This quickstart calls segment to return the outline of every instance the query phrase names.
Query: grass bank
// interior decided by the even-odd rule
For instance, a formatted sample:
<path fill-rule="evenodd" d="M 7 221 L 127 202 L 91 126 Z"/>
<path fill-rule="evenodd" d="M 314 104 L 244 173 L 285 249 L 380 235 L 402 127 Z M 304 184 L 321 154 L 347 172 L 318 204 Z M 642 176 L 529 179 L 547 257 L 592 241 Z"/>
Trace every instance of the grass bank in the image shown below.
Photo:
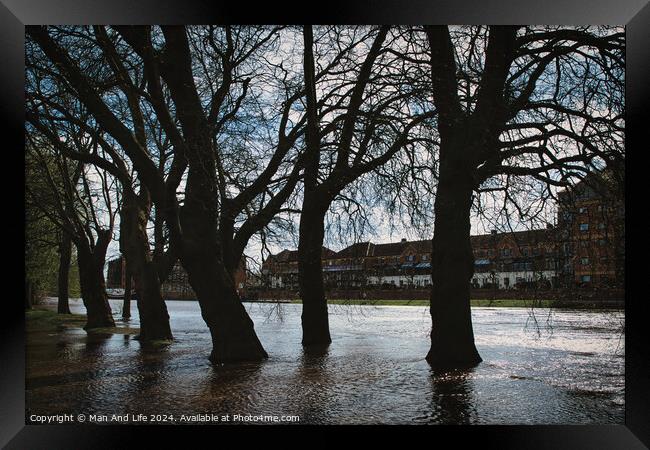
<path fill-rule="evenodd" d="M 59 314 L 53 310 L 33 308 L 35 309 L 25 311 L 26 327 L 28 331 L 41 331 L 48 332 L 74 328 L 83 329 L 86 322 L 86 316 L 81 314 Z M 86 330 L 89 334 L 137 334 L 140 332 L 139 328 L 133 327 L 127 325 L 119 324 L 115 327 L 98 328 Z"/>

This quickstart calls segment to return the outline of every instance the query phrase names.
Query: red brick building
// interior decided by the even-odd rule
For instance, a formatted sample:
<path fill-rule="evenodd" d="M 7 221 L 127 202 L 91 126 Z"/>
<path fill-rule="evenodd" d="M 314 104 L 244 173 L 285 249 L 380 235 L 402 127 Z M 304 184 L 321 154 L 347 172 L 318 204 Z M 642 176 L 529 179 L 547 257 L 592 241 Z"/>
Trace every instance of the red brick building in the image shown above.
<path fill-rule="evenodd" d="M 163 298 L 168 299 L 195 299 L 196 297 L 189 283 L 187 274 L 178 260 L 171 271 L 166 281 L 162 284 L 161 289 Z M 109 289 L 124 289 L 124 261 L 121 256 L 108 262 L 108 268 L 106 284 Z M 246 265 L 245 257 L 241 259 L 240 265 L 235 274 L 235 286 L 240 296 L 245 295 L 247 282 Z"/>
<path fill-rule="evenodd" d="M 337 252 L 325 248 L 323 254 L 323 273 L 325 285 L 327 289 L 374 288 L 382 289 L 409 288 L 428 288 L 431 284 L 431 240 L 408 241 L 403 239 L 399 242 L 377 244 L 370 242 L 355 243 Z M 558 246 L 555 229 L 549 229 L 471 236 L 475 259 L 475 273 L 471 283 L 476 288 L 496 287 L 504 289 L 522 287 L 535 283 L 550 287 L 558 284 Z M 298 260 L 296 251 L 284 250 L 278 254 L 270 256 L 262 267 L 262 275 L 266 289 L 298 290 Z"/>
<path fill-rule="evenodd" d="M 625 254 L 624 230 L 625 226 L 624 197 L 619 186 L 608 172 L 598 172 L 590 175 L 571 189 L 558 193 L 558 224 L 541 229 L 470 236 L 475 260 L 475 269 L 471 283 L 474 288 L 516 289 L 534 286 L 544 288 L 595 287 L 622 288 L 624 280 Z M 431 240 L 409 241 L 403 239 L 399 242 L 379 244 L 364 242 L 351 245 L 338 252 L 323 248 L 323 270 L 325 286 L 329 289 L 388 288 L 425 288 L 431 285 L 430 269 Z M 298 260 L 296 251 L 284 250 L 276 255 L 271 255 L 262 265 L 263 284 L 266 288 L 298 291 Z"/>
<path fill-rule="evenodd" d="M 567 284 L 574 283 L 579 285 L 617 287 L 623 287 L 625 263 L 625 204 L 619 183 L 607 171 L 593 174 L 582 181 L 573 188 L 559 193 L 558 216 L 558 229 L 561 234 L 562 248 L 562 273 Z"/>

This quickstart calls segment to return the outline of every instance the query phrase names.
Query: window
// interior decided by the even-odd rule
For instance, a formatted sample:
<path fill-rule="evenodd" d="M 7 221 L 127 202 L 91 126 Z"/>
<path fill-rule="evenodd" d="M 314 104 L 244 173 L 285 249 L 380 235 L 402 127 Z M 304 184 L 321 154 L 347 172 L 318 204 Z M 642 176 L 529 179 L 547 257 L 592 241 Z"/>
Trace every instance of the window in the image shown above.
<path fill-rule="evenodd" d="M 591 282 L 591 276 L 589 275 L 582 275 L 580 278 L 583 283 Z"/>
<path fill-rule="evenodd" d="M 601 229 L 601 230 L 606 228 L 606 224 L 604 222 L 600 222 L 602 223 L 599 223 L 598 228 Z"/>
<path fill-rule="evenodd" d="M 414 255 L 408 255 L 407 257 L 407 261 L 411 262 L 414 261 L 415 258 Z"/>
<path fill-rule="evenodd" d="M 524 256 L 529 256 L 529 248 L 525 247 L 522 250 L 523 257 Z"/>
<path fill-rule="evenodd" d="M 581 223 L 579 226 L 580 231 L 588 231 L 589 229 L 589 224 L 587 223 Z"/>
<path fill-rule="evenodd" d="M 587 207 L 580 207 L 579 209 L 579 213 L 583 214 L 587 213 L 588 210 Z"/>
<path fill-rule="evenodd" d="M 501 256 L 506 257 L 512 256 L 511 255 L 511 249 L 507 248 L 503 248 L 502 250 L 501 248 Z"/>
<path fill-rule="evenodd" d="M 589 258 L 587 257 L 582 257 L 581 260 L 581 264 L 584 265 L 589 265 Z"/>
<path fill-rule="evenodd" d="M 422 261 L 428 261 L 428 256 L 429 255 L 426 254 L 422 255 Z"/>

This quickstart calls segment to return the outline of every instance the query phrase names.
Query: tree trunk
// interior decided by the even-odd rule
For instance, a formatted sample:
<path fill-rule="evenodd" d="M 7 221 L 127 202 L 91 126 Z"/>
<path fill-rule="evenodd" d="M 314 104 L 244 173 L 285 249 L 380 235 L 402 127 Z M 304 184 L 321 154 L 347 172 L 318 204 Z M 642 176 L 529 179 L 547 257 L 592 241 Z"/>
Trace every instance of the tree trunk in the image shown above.
<path fill-rule="evenodd" d="M 59 244 L 59 258 L 58 281 L 58 299 L 57 312 L 60 314 L 70 314 L 71 312 L 69 306 L 69 276 L 71 256 L 71 246 L 72 244 L 70 236 L 66 233 L 62 231 L 61 236 L 61 240 Z"/>
<path fill-rule="evenodd" d="M 77 247 L 77 251 L 80 285 L 83 301 L 87 311 L 87 322 L 84 328 L 86 330 L 94 328 L 111 327 L 115 326 L 107 296 L 103 268 L 104 259 L 95 257 L 91 252 L 86 249 Z"/>
<path fill-rule="evenodd" d="M 218 363 L 261 360 L 268 357 L 254 330 L 254 324 L 248 315 L 236 291 L 233 275 L 227 272 L 224 265 L 216 257 L 207 255 L 191 255 L 185 254 L 181 261 L 187 272 L 190 284 L 196 294 L 200 304 L 202 315 L 211 332 L 213 348 L 209 359 L 214 363 Z"/>
<path fill-rule="evenodd" d="M 329 327 L 327 302 L 323 282 L 322 259 L 322 249 L 324 237 L 324 225 L 325 213 L 315 200 L 306 196 L 300 219 L 298 253 L 298 260 L 300 295 L 302 300 L 302 328 L 303 332 L 302 345 L 307 346 L 323 346 L 331 343 Z"/>
<path fill-rule="evenodd" d="M 299 229 L 298 262 L 300 296 L 302 300 L 302 314 L 301 318 L 303 334 L 302 343 L 305 347 L 322 347 L 331 344 L 331 338 L 329 330 L 328 311 L 323 282 L 322 263 L 322 250 L 324 235 L 324 218 L 330 204 L 318 197 L 318 178 L 321 146 L 319 128 L 313 47 L 313 34 L 312 25 L 303 27 L 304 47 L 304 58 L 303 63 L 305 80 L 307 107 L 307 128 L 306 132 L 307 154 L 304 172 L 304 194 Z"/>
<path fill-rule="evenodd" d="M 475 347 L 471 317 L 470 298 L 470 283 L 474 268 L 473 254 L 470 239 L 470 213 L 473 189 L 471 171 L 462 168 L 462 161 L 453 164 L 442 159 L 442 148 L 439 185 L 436 193 L 434 233 L 432 244 L 432 285 L 430 310 L 432 319 L 431 346 L 426 358 L 432 366 L 440 368 L 459 368 L 472 367 L 482 361 Z"/>
<path fill-rule="evenodd" d="M 161 291 L 161 285 L 156 266 L 152 259 L 147 233 L 148 211 L 139 206 L 137 198 L 125 191 L 121 214 L 120 233 L 120 247 L 126 262 L 126 276 L 133 279 L 137 296 L 137 305 L 140 318 L 140 341 L 163 340 L 169 340 L 173 338 L 171 331 L 168 312 Z M 128 294 L 130 298 L 131 283 L 125 283 L 125 302 Z"/>
<path fill-rule="evenodd" d="M 132 277 L 131 272 L 128 266 L 125 261 L 124 268 L 124 292 L 122 314 L 122 319 L 129 319 L 131 316 L 131 303 L 132 281 Z"/>
<path fill-rule="evenodd" d="M 215 165 L 212 152 L 205 153 L 205 149 L 210 149 L 209 140 L 195 146 L 203 156 L 194 160 L 190 158 L 185 201 L 180 213 L 180 221 L 183 232 L 180 249 L 180 260 L 188 275 L 188 279 L 199 301 L 203 318 L 211 332 L 213 344 L 210 360 L 214 363 L 220 363 L 240 361 L 257 361 L 268 357 L 255 332 L 253 322 L 248 315 L 236 291 L 233 273 L 228 272 L 224 258 L 222 240 L 230 237 L 225 237 L 217 225 L 217 184 L 214 179 Z"/>

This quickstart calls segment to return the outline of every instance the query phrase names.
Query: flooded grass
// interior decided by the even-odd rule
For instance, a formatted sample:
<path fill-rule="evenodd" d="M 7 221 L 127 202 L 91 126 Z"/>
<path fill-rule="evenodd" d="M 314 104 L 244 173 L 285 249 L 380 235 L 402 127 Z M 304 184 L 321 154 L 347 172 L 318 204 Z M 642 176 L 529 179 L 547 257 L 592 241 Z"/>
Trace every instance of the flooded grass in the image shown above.
<path fill-rule="evenodd" d="M 89 414 L 206 414 L 298 415 L 302 424 L 609 424 L 624 422 L 624 356 L 623 313 L 619 311 L 578 311 L 513 308 L 474 308 L 472 312 L 477 348 L 485 361 L 472 370 L 434 373 L 424 359 L 429 345 L 430 318 L 427 307 L 333 304 L 329 314 L 333 344 L 317 353 L 302 351 L 299 304 L 245 303 L 270 359 L 257 363 L 213 365 L 207 360 L 213 343 L 196 302 L 167 301 L 174 341 L 142 343 L 131 333 L 84 332 L 85 316 L 59 317 L 54 312 L 36 311 L 28 312 L 26 402 L 30 414 L 80 413 Z M 117 321 L 119 326 L 136 330 L 140 323 L 136 310 L 128 324 Z M 80 301 L 70 301 L 74 313 L 84 312 Z M 117 316 L 121 302 L 111 301 Z"/>
<path fill-rule="evenodd" d="M 379 300 L 363 299 L 328 299 L 328 304 L 341 305 L 358 305 L 381 306 L 429 306 L 429 300 L 419 299 L 414 300 L 394 299 L 383 299 Z M 475 299 L 471 301 L 471 307 L 525 307 L 529 308 L 533 306 L 537 307 L 546 308 L 553 306 L 553 300 L 534 300 L 512 299 L 496 299 L 492 300 L 484 299 Z M 301 300 L 292 300 L 291 303 L 296 304 L 301 304 Z"/>
<path fill-rule="evenodd" d="M 37 331 L 56 331 L 67 328 L 72 328 L 83 329 L 86 322 L 86 315 L 82 314 L 60 314 L 54 311 L 43 308 L 35 307 L 35 309 L 26 311 L 25 320 L 26 318 L 26 326 L 28 330 Z M 85 331 L 90 334 L 123 334 L 136 335 L 141 331 L 136 327 L 130 327 L 124 323 L 116 322 L 116 327 L 102 327 L 89 329 Z"/>

